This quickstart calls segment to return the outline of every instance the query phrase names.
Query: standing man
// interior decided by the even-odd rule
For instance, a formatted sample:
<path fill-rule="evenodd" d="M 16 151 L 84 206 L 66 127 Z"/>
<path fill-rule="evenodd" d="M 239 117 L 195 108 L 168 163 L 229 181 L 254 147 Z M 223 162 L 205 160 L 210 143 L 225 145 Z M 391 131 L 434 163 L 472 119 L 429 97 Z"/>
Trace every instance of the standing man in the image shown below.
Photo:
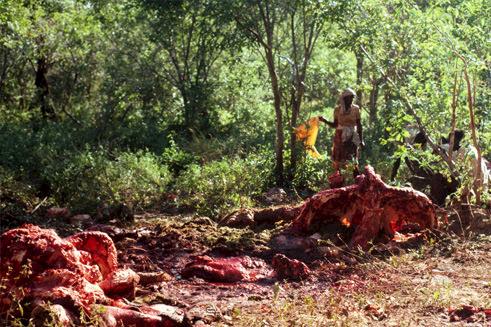
<path fill-rule="evenodd" d="M 355 176 L 359 175 L 358 162 L 360 153 L 360 149 L 364 146 L 360 110 L 358 106 L 353 103 L 356 96 L 356 92 L 349 88 L 342 92 L 339 98 L 338 103 L 334 111 L 334 122 L 327 121 L 324 117 L 320 116 L 319 120 L 325 123 L 329 126 L 336 129 L 333 142 L 332 154 L 333 166 L 335 172 L 329 179 L 332 188 L 343 186 L 344 180 L 340 171 L 341 168 L 345 168 L 348 161 L 353 160 L 355 164 L 353 174 Z"/>

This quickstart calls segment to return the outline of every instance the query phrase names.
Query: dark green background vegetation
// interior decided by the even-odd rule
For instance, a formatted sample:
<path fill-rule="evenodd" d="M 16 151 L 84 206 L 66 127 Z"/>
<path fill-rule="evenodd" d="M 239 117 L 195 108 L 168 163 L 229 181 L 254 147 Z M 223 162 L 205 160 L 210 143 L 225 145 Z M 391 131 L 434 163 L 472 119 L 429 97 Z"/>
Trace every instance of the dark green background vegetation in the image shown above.
<path fill-rule="evenodd" d="M 485 0 L 360 0 L 332 1 L 310 0 L 177 0 L 173 1 L 137 0 L 78 1 L 74 0 L 2 0 L 0 4 L 0 213 L 2 221 L 28 212 L 43 200 L 50 205 L 69 206 L 74 212 L 93 212 L 100 203 L 124 203 L 136 209 L 161 210 L 171 206 L 186 207 L 217 218 L 234 207 L 254 205 L 260 194 L 276 184 L 304 195 L 324 187 L 331 166 L 329 158 L 332 131 L 322 126 L 317 147 L 326 158 L 319 160 L 310 159 L 292 139 L 292 129 L 310 117 L 321 114 L 330 119 L 340 90 L 350 86 L 357 91 L 365 133 L 364 163 L 370 163 L 384 176 L 388 176 L 394 156 L 412 155 L 401 144 L 405 134 L 404 126 L 415 121 L 414 113 L 408 110 L 406 99 L 435 141 L 449 132 L 454 82 L 456 78 L 457 127 L 470 132 L 464 66 L 468 70 L 473 91 L 478 136 L 484 156 L 491 156 L 491 91 L 490 2 Z M 419 159 L 424 163 L 433 160 L 429 153 Z M 440 170 L 448 175 L 447 167 L 442 165 Z M 461 180 L 467 174 L 461 170 Z"/>

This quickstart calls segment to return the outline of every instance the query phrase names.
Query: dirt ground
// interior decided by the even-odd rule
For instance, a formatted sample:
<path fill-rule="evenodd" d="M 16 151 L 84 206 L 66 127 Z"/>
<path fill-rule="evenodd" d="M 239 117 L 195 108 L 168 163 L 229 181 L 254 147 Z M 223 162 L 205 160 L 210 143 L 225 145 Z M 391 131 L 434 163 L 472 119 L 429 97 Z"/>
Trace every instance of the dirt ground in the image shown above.
<path fill-rule="evenodd" d="M 166 281 L 138 289 L 136 303 L 163 303 L 180 307 L 197 326 L 392 326 L 491 326 L 491 317 L 483 312 L 472 314 L 451 314 L 451 310 L 467 305 L 477 308 L 491 308 L 491 222 L 489 212 L 482 211 L 473 229 L 466 232 L 466 236 L 459 236 L 448 230 L 403 237 L 403 241 L 375 245 L 368 251 L 348 251 L 338 236 L 329 231 L 301 239 L 291 239 L 283 243 L 277 241 L 284 225 L 237 229 L 219 226 L 208 218 L 177 216 L 171 217 L 147 215 L 138 217 L 136 225 L 125 229 L 107 226 L 95 227 L 109 233 L 116 242 L 120 264 L 138 271 L 164 271 Z M 285 253 L 291 258 L 297 258 L 307 263 L 312 272 L 306 280 L 297 282 L 276 280 L 267 267 L 264 273 L 265 277 L 252 282 L 224 283 L 211 283 L 199 278 L 184 279 L 180 274 L 185 265 L 195 256 L 205 254 L 214 257 L 249 256 L 261 261 L 268 267 L 274 253 Z"/>
<path fill-rule="evenodd" d="M 394 240 L 374 243 L 368 250 L 351 250 L 345 245 L 349 237 L 349 230 L 339 224 L 325 226 L 315 234 L 298 237 L 283 235 L 288 223 L 241 228 L 222 227 L 207 217 L 147 215 L 137 216 L 135 224 L 118 227 L 114 224 L 92 226 L 88 229 L 104 231 L 109 234 L 116 244 L 120 266 L 131 268 L 138 272 L 161 272 L 163 281 L 138 287 L 134 302 L 144 304 L 168 304 L 182 309 L 194 326 L 444 326 L 491 326 L 491 312 L 479 309 L 491 309 L 491 218 L 490 211 L 478 210 L 471 216 L 472 226 L 465 229 L 461 226 L 462 217 L 449 210 L 449 222 L 433 232 L 398 234 Z M 184 278 L 181 274 L 185 266 L 197 255 L 207 255 L 211 257 L 238 257 L 249 256 L 261 264 L 260 277 L 251 282 L 213 283 L 196 277 Z M 311 270 L 309 277 L 301 281 L 276 280 L 271 264 L 272 258 L 278 252 L 305 262 Z M 38 223 L 46 227 L 55 228 L 60 235 L 69 235 L 77 231 L 71 225 L 45 220 Z M 475 312 L 458 310 L 469 305 Z"/>

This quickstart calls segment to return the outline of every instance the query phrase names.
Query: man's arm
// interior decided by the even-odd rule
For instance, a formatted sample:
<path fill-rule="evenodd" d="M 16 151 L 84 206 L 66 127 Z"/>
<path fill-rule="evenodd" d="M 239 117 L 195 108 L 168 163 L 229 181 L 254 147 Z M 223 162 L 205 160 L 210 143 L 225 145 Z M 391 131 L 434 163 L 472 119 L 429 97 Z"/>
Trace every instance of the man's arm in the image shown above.
<path fill-rule="evenodd" d="M 320 121 L 326 124 L 330 127 L 332 128 L 336 128 L 338 124 L 336 119 L 335 118 L 334 122 L 329 121 L 324 118 L 323 116 L 320 116 L 318 117 Z"/>

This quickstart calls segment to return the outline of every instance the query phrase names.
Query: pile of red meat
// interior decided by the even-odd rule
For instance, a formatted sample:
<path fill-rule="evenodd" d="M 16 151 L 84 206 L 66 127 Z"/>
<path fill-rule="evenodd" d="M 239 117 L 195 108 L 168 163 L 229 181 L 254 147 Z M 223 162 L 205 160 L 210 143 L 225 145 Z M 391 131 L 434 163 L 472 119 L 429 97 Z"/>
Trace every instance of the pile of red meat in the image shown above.
<path fill-rule="evenodd" d="M 197 277 L 212 282 L 237 282 L 241 281 L 252 282 L 266 277 L 271 273 L 264 261 L 246 256 L 222 258 L 214 258 L 207 256 L 197 256 L 189 263 L 186 266 L 182 272 L 182 276 L 186 278 Z"/>
<path fill-rule="evenodd" d="M 307 200 L 300 214 L 294 221 L 292 226 L 294 230 L 304 232 L 315 231 L 320 224 L 336 221 L 340 221 L 347 226 L 354 228 L 354 233 L 351 239 L 350 245 L 355 246 L 367 247 L 368 243 L 376 238 L 381 232 L 392 238 L 397 231 L 410 224 L 417 224 L 421 228 L 436 228 L 437 222 L 435 207 L 426 195 L 411 188 L 400 188 L 392 187 L 384 183 L 371 166 L 366 166 L 364 174 L 358 176 L 354 185 L 322 191 Z"/>
<path fill-rule="evenodd" d="M 134 297 L 135 289 L 140 277 L 131 269 L 118 269 L 116 248 L 107 234 L 95 231 L 79 233 L 64 239 L 59 237 L 53 230 L 43 229 L 33 225 L 24 225 L 18 228 L 10 230 L 0 236 L 0 313 L 4 318 L 7 314 L 19 316 L 15 311 L 22 307 L 24 316 L 32 317 L 35 321 L 50 316 L 63 325 L 79 325 L 81 312 L 87 316 L 97 313 L 107 326 L 131 325 L 142 326 L 171 326 L 180 325 L 184 317 L 165 305 L 145 306 L 133 306 L 120 299 Z"/>
<path fill-rule="evenodd" d="M 140 306 L 129 303 L 126 299 L 133 299 L 140 276 L 130 269 L 118 269 L 117 254 L 113 241 L 107 234 L 97 231 L 82 232 L 66 238 L 60 238 L 54 231 L 27 224 L 5 232 L 0 238 L 0 318 L 23 315 L 42 322 L 49 315 L 63 325 L 81 325 L 80 314 L 88 316 L 97 313 L 107 326 L 174 326 L 187 324 L 187 319 L 183 313 L 173 307 L 164 305 Z M 368 165 L 363 175 L 358 176 L 355 185 L 322 191 L 311 198 L 306 202 L 292 225 L 293 230 L 304 232 L 314 231 L 316 225 L 326 222 L 339 221 L 354 228 L 351 245 L 365 247 L 382 232 L 390 236 L 408 224 L 417 224 L 422 228 L 435 228 L 437 223 L 434 206 L 424 194 L 409 188 L 397 188 L 386 185 Z M 278 253 L 272 260 L 272 271 L 264 261 L 247 257 L 213 258 L 206 256 L 197 256 L 181 271 L 184 278 L 197 277 L 214 282 L 252 282 L 262 278 L 269 278 L 302 280 L 308 278 L 311 270 L 303 263 Z M 301 208 L 292 206 L 291 211 L 296 213 Z"/>

